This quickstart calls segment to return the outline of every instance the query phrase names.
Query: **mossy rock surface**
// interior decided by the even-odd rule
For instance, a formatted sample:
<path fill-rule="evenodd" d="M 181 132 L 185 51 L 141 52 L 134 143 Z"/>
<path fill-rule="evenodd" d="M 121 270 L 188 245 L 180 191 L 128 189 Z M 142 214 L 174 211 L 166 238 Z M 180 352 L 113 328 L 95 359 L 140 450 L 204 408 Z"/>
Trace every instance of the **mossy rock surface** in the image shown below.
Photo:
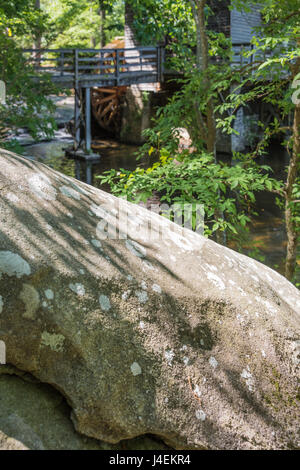
<path fill-rule="evenodd" d="M 7 363 L 58 390 L 65 398 L 72 412 L 73 423 L 80 434 L 112 444 L 146 435 L 154 435 L 175 449 L 271 449 L 296 448 L 299 444 L 298 428 L 299 326 L 300 292 L 281 276 L 262 264 L 206 239 L 146 210 L 61 174 L 42 164 L 31 162 L 10 152 L 0 151 L 0 341 L 5 342 Z M 151 221 L 155 230 L 150 238 L 146 229 Z M 121 232 L 121 239 L 113 239 L 115 227 Z M 128 239 L 124 239 L 124 231 L 128 229 Z M 106 238 L 108 225 L 110 238 Z"/>

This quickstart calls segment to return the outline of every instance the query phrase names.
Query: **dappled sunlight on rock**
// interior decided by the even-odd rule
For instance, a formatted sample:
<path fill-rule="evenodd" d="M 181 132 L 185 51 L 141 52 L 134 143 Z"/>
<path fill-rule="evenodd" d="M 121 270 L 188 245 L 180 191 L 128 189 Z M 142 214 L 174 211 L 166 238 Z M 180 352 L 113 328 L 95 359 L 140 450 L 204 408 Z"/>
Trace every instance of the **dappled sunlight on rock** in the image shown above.
<path fill-rule="evenodd" d="M 297 445 L 296 426 L 298 409 L 297 390 L 300 295 L 298 290 L 281 276 L 266 266 L 206 239 L 140 207 L 67 177 L 39 163 L 32 162 L 8 152 L 0 151 L 0 292 L 1 298 L 0 339 L 6 343 L 7 362 L 60 390 L 72 409 L 72 419 L 78 431 L 87 436 L 112 443 L 146 434 L 157 435 L 174 448 L 259 449 L 285 448 Z"/>

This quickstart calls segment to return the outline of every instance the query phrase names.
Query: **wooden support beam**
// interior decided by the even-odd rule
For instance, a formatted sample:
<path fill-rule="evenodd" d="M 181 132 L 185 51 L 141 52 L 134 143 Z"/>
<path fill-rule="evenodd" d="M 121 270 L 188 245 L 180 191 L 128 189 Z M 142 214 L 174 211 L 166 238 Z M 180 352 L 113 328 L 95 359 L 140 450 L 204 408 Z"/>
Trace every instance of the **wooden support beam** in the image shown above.
<path fill-rule="evenodd" d="M 60 75 L 63 76 L 64 74 L 64 54 L 63 50 L 60 54 Z"/>
<path fill-rule="evenodd" d="M 75 173 L 76 179 L 81 180 L 81 173 L 84 179 L 84 170 L 85 172 L 85 181 L 88 185 L 93 183 L 93 165 L 100 163 L 101 156 L 99 154 L 91 153 L 86 154 L 84 150 L 80 149 L 75 151 L 71 148 L 66 148 L 65 151 L 66 157 L 71 159 L 75 161 Z"/>
<path fill-rule="evenodd" d="M 91 148 L 91 95 L 90 90 L 92 90 L 88 87 L 86 88 L 85 99 L 85 147 L 87 152 L 90 152 Z"/>
<path fill-rule="evenodd" d="M 116 86 L 119 86 L 120 84 L 120 80 L 119 73 L 120 75 L 119 64 L 119 51 L 117 48 L 115 52 L 116 56 L 115 69 L 116 82 Z"/>
<path fill-rule="evenodd" d="M 159 45 L 157 48 L 157 82 L 160 82 L 161 80 L 161 49 Z"/>
<path fill-rule="evenodd" d="M 86 183 L 90 185 L 92 185 L 93 180 L 92 173 L 92 165 L 91 163 L 87 161 L 86 164 Z"/>
<path fill-rule="evenodd" d="M 80 90 L 78 72 L 78 52 L 77 48 L 74 52 L 74 80 L 75 98 L 75 102 L 74 123 L 74 133 L 75 137 L 74 146 L 74 150 L 77 150 L 80 144 L 80 112 L 81 114 L 80 107 Z"/>
<path fill-rule="evenodd" d="M 75 149 L 76 151 L 80 144 L 80 125 L 81 121 L 80 116 L 81 112 L 80 107 L 80 97 L 81 91 L 78 85 L 77 84 L 77 88 L 75 90 L 75 107 L 74 122 L 75 130 L 74 128 L 75 134 Z"/>
<path fill-rule="evenodd" d="M 76 160 L 75 163 L 75 178 L 80 181 L 81 175 L 81 165 L 79 160 Z"/>

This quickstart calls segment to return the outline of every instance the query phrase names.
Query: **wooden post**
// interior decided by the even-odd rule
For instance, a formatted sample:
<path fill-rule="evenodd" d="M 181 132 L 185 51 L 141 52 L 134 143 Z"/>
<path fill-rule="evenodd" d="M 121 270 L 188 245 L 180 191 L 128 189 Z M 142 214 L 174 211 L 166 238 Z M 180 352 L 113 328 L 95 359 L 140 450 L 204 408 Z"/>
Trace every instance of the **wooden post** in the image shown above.
<path fill-rule="evenodd" d="M 80 144 L 80 121 L 81 123 L 80 115 L 81 111 L 80 106 L 80 99 L 81 91 L 79 86 L 77 83 L 77 87 L 75 89 L 75 116 L 74 121 L 75 129 L 75 150 L 77 150 Z"/>
<path fill-rule="evenodd" d="M 250 48 L 251 51 L 250 62 L 252 66 L 255 61 L 255 54 L 256 53 L 252 54 L 254 47 L 253 43 L 252 45 L 251 43 Z M 252 75 L 254 72 L 253 70 Z"/>
<path fill-rule="evenodd" d="M 103 65 L 102 62 L 102 50 L 100 50 L 99 53 L 99 73 L 101 76 L 102 72 L 101 66 Z M 103 56 L 104 58 L 104 53 Z"/>
<path fill-rule="evenodd" d="M 90 185 L 92 185 L 92 178 L 93 180 L 92 175 L 92 162 L 91 164 L 88 160 L 86 163 L 86 183 Z"/>
<path fill-rule="evenodd" d="M 63 76 L 64 74 L 64 53 L 62 50 L 60 60 L 60 69 L 61 67 L 60 75 Z"/>
<path fill-rule="evenodd" d="M 81 171 L 81 167 L 80 162 L 81 161 L 77 160 L 75 162 L 75 175 L 76 179 L 80 181 Z"/>
<path fill-rule="evenodd" d="M 142 51 L 139 50 L 139 57 L 140 71 L 144 70 L 143 69 L 143 65 L 142 67 L 143 62 L 142 61 L 143 58 Z"/>
<path fill-rule="evenodd" d="M 91 147 L 91 100 L 90 87 L 86 87 L 85 100 L 85 143 L 86 151 L 90 153 Z"/>
<path fill-rule="evenodd" d="M 75 49 L 74 52 L 74 71 L 75 83 L 78 82 L 78 49 Z"/>
<path fill-rule="evenodd" d="M 116 53 L 115 69 L 116 85 L 117 86 L 119 86 L 119 81 L 120 83 L 119 76 L 119 50 L 117 49 L 115 49 Z"/>
<path fill-rule="evenodd" d="M 161 50 L 160 46 L 157 46 L 157 82 L 161 83 Z"/>
<path fill-rule="evenodd" d="M 74 131 L 75 137 L 74 146 L 74 150 L 77 150 L 79 146 L 80 142 L 80 90 L 78 76 L 78 51 L 76 48 L 74 51 L 74 79 L 75 99 L 75 103 L 74 124 Z"/>
<path fill-rule="evenodd" d="M 161 83 L 164 82 L 164 76 L 165 58 L 165 48 L 164 46 L 160 46 L 160 81 Z"/>

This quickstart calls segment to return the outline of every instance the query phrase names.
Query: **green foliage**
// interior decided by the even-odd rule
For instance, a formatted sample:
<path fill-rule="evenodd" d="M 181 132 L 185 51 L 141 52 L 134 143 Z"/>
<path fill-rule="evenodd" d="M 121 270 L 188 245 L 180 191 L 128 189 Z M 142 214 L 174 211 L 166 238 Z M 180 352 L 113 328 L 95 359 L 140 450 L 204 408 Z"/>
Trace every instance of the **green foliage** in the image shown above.
<path fill-rule="evenodd" d="M 176 49 L 182 50 L 183 47 L 195 45 L 195 26 L 193 22 L 189 2 L 185 0 L 176 1 L 170 0 L 127 0 L 131 5 L 134 12 L 134 21 L 133 26 L 137 37 L 141 44 L 147 45 L 151 45 L 166 41 Z"/>
<path fill-rule="evenodd" d="M 6 85 L 6 104 L 0 105 L 0 133 L 1 145 L 15 147 L 15 143 L 4 143 L 8 128 L 11 131 L 25 126 L 32 136 L 37 139 L 42 136 L 51 137 L 56 126 L 53 116 L 55 108 L 48 95 L 57 91 L 47 76 L 43 76 L 37 83 L 35 79 L 35 74 L 31 66 L 26 63 L 19 45 L 21 37 L 26 33 L 34 35 L 41 18 L 37 13 L 32 11 L 34 1 L 18 1 L 19 11 L 15 12 L 12 7 L 14 2 L 7 2 L 0 10 L 0 78 Z"/>
<path fill-rule="evenodd" d="M 285 145 L 292 154 L 296 136 L 292 134 L 288 121 L 295 111 L 295 97 L 300 96 L 297 87 L 300 81 L 300 71 L 294 68 L 300 53 L 299 0 L 251 0 L 261 7 L 263 21 L 252 41 L 253 49 L 244 52 L 245 66 L 232 68 L 230 64 L 232 54 L 231 41 L 222 34 L 207 30 L 209 64 L 205 68 L 199 59 L 199 18 L 194 14 L 197 4 L 199 14 L 202 3 L 189 0 L 128 0 L 134 13 L 134 27 L 138 40 L 143 44 L 165 43 L 170 53 L 167 66 L 182 73 L 179 79 L 180 91 L 174 94 L 167 106 L 157 111 L 154 126 L 146 131 L 147 143 L 141 151 L 156 155 L 160 160 L 147 170 L 139 168 L 134 172 L 109 172 L 101 180 L 110 184 L 115 194 L 126 195 L 133 201 L 145 200 L 155 191 L 159 192 L 162 202 L 185 204 L 203 203 L 205 207 L 205 234 L 211 236 L 218 231 L 226 231 L 229 237 L 242 241 L 251 215 L 256 192 L 265 190 L 276 193 L 281 208 L 286 205 L 286 181 L 277 182 L 269 176 L 269 169 L 255 163 L 258 156 L 264 154 L 273 135 L 285 136 Z M 22 57 L 20 48 L 37 44 L 48 47 L 99 47 L 103 26 L 107 41 L 124 33 L 124 0 L 41 0 L 41 9 L 35 9 L 36 0 L 7 0 L 0 5 L 0 78 L 7 84 L 7 104 L 0 107 L 0 129 L 27 127 L 36 139 L 41 135 L 51 136 L 55 125 L 52 118 L 54 106 L 47 96 L 54 90 L 46 76 L 37 84 L 34 80 L 34 73 Z M 212 149 L 215 140 L 214 125 L 222 134 L 236 133 L 233 126 L 237 110 L 259 100 L 276 108 L 276 117 L 266 122 L 257 122 L 257 146 L 249 155 L 236 155 L 240 162 L 234 166 L 217 162 L 215 156 L 209 155 L 207 149 Z M 293 184 L 287 209 L 291 208 L 294 233 L 300 238 L 300 182 L 299 173 Z M 192 153 L 185 152 L 178 154 L 179 128 L 187 128 L 192 140 Z M 231 0 L 231 7 L 250 12 L 249 2 L 242 0 Z M 206 2 L 204 13 L 206 23 L 211 12 L 211 2 Z"/>
<path fill-rule="evenodd" d="M 181 90 L 175 93 L 166 106 L 158 111 L 152 128 L 145 131 L 147 142 L 140 153 L 156 153 L 161 160 L 148 170 L 139 168 L 133 173 L 112 171 L 102 179 L 109 183 L 116 194 L 129 196 L 134 201 L 150 197 L 153 191 L 159 191 L 162 201 L 173 202 L 203 202 L 205 206 L 206 226 L 205 231 L 208 236 L 220 229 L 243 240 L 239 228 L 247 225 L 257 191 L 266 190 L 277 194 L 278 202 L 284 207 L 286 181 L 277 182 L 269 177 L 267 169 L 255 164 L 257 157 L 265 152 L 270 141 L 276 135 L 286 136 L 286 145 L 290 151 L 294 141 L 285 123 L 296 107 L 291 96 L 297 96 L 290 83 L 297 74 L 293 69 L 296 59 L 300 55 L 299 44 L 299 0 L 264 0 L 254 0 L 261 8 L 263 22 L 252 42 L 254 48 L 243 53 L 245 59 L 243 67 L 231 67 L 232 48 L 229 39 L 215 32 L 207 31 L 209 57 L 213 58 L 206 69 L 196 63 L 193 47 L 197 44 L 199 53 L 199 35 L 196 42 L 196 18 L 190 7 L 196 4 L 191 1 L 185 0 L 174 2 L 167 0 L 130 0 L 135 14 L 135 31 L 143 44 L 165 41 L 173 53 L 170 66 L 173 70 L 184 71 L 184 78 L 179 79 Z M 229 135 L 236 132 L 233 127 L 238 108 L 249 106 L 259 100 L 276 107 L 277 116 L 269 122 L 256 122 L 256 147 L 249 155 L 239 156 L 241 163 L 234 166 L 219 163 L 206 153 L 209 120 L 207 120 L 211 107 L 218 132 Z M 193 155 L 189 155 L 177 166 L 169 156 L 180 158 L 177 154 L 179 137 L 175 130 L 183 127 L 187 129 L 192 139 Z M 299 230 L 299 177 L 294 185 L 292 207 L 294 228 Z M 246 12 L 250 11 L 249 1 L 233 0 L 230 5 Z M 206 21 L 211 10 L 206 7 Z M 216 214 L 223 215 L 216 218 Z"/>
<path fill-rule="evenodd" d="M 101 25 L 100 6 L 105 10 L 106 14 L 104 22 L 105 34 L 108 43 L 116 36 L 122 36 L 124 33 L 124 0 L 119 0 L 113 1 L 103 0 L 43 0 L 41 6 L 48 18 L 48 32 L 43 35 L 43 43 L 49 46 L 57 48 L 79 48 L 100 47 L 100 29 Z"/>
<path fill-rule="evenodd" d="M 6 0 L 1 2 L 0 7 L 0 31 L 4 32 L 11 29 L 12 36 L 20 40 L 26 36 L 34 36 L 39 31 L 46 31 L 47 27 L 47 18 L 41 11 L 35 8 L 35 0 Z"/>
<path fill-rule="evenodd" d="M 209 237 L 218 230 L 227 231 L 229 238 L 236 240 L 240 238 L 240 230 L 245 230 L 254 206 L 256 193 L 267 188 L 280 190 L 280 183 L 269 177 L 269 167 L 260 167 L 254 164 L 253 160 L 243 157 L 243 161 L 231 167 L 223 163 L 215 163 L 212 156 L 204 153 L 196 153 L 192 155 L 186 152 L 170 157 L 170 152 L 164 147 L 160 151 L 160 159 L 149 169 L 138 168 L 133 172 L 121 169 L 120 171 L 112 170 L 99 177 L 102 183 L 109 183 L 113 193 L 118 196 L 125 196 L 133 202 L 146 201 L 155 192 L 159 194 L 161 202 L 170 205 L 176 204 L 180 206 L 187 204 L 203 204 L 205 213 L 204 234 Z M 215 219 L 216 211 L 223 214 L 222 218 Z"/>
<path fill-rule="evenodd" d="M 244 76 L 241 75 L 240 83 L 233 94 L 229 96 L 226 105 L 234 112 L 239 106 L 248 104 L 258 99 L 274 107 L 277 115 L 268 123 L 264 122 L 259 123 L 261 139 L 253 153 L 253 157 L 263 154 L 271 138 L 275 136 L 280 136 L 290 155 L 289 173 L 294 175 L 283 182 L 283 191 L 279 192 L 277 203 L 285 212 L 288 241 L 288 253 L 293 252 L 296 259 L 294 280 L 296 280 L 299 272 L 299 259 L 297 263 L 297 242 L 299 248 L 300 240 L 300 154 L 299 130 L 290 125 L 296 117 L 296 105 L 299 109 L 299 98 L 300 56 L 300 12 L 298 0 L 286 0 L 279 2 L 272 0 L 265 0 L 262 11 L 263 23 L 258 32 L 257 36 L 253 38 L 254 51 L 252 51 L 254 62 L 251 72 L 244 70 Z M 291 261 L 286 261 L 286 272 L 292 281 L 292 274 Z M 251 87 L 251 91 L 241 96 L 240 90 L 246 84 Z M 223 125 L 220 120 L 219 127 Z"/>

